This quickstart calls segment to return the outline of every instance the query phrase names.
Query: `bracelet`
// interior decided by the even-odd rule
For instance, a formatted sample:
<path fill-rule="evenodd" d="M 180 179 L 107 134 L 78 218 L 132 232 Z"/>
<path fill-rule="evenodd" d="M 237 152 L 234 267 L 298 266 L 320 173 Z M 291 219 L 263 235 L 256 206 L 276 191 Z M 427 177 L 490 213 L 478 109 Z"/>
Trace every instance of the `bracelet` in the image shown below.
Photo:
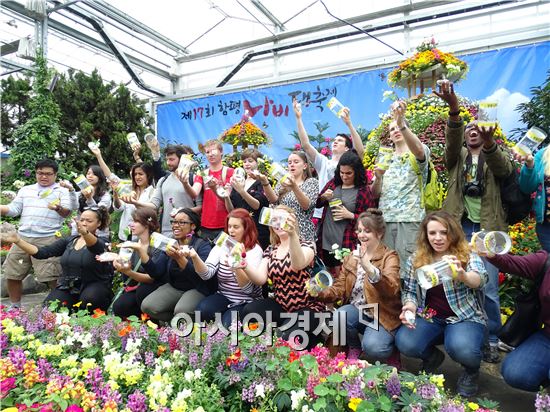
<path fill-rule="evenodd" d="M 458 110 L 454 112 L 450 112 L 448 113 L 449 115 L 450 116 L 458 116 L 460 115 L 460 111 Z"/>

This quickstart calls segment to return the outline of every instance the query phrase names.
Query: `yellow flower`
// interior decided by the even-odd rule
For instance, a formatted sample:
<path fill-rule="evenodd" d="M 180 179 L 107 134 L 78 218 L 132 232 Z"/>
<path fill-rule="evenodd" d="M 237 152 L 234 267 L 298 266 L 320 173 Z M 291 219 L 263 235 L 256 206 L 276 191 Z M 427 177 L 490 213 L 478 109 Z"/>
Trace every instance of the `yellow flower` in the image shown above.
<path fill-rule="evenodd" d="M 434 375 L 430 376 L 430 381 L 439 387 L 443 387 L 445 380 L 444 375 L 440 374 L 438 375 Z"/>
<path fill-rule="evenodd" d="M 62 233 L 59 231 L 57 231 L 54 233 L 55 237 L 60 237 L 58 238 L 62 237 Z"/>
<path fill-rule="evenodd" d="M 467 405 L 470 409 L 474 411 L 478 409 L 479 409 L 479 405 L 473 402 L 469 402 Z"/>
<path fill-rule="evenodd" d="M 81 301 L 78 302 L 72 305 L 75 306 L 73 307 L 79 308 L 83 302 Z"/>
<path fill-rule="evenodd" d="M 157 329 L 158 327 L 158 325 L 153 322 L 149 320 L 148 320 L 146 324 L 151 328 L 153 329 Z"/>
<path fill-rule="evenodd" d="M 362 401 L 362 399 L 358 398 L 351 398 L 348 404 L 348 406 L 352 411 L 356 411 L 356 410 L 358 406 Z"/>

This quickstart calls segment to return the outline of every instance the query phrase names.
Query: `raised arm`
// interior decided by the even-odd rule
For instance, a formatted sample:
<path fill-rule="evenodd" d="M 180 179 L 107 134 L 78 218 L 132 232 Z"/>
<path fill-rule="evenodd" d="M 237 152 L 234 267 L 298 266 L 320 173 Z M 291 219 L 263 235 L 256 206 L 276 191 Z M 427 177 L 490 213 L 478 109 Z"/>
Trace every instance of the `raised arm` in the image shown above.
<path fill-rule="evenodd" d="M 356 130 L 352 123 L 350 115 L 350 109 L 346 107 L 343 110 L 342 119 L 349 129 L 352 140 L 353 146 L 357 153 L 360 158 L 363 159 L 364 153 L 364 146 L 361 137 Z"/>
<path fill-rule="evenodd" d="M 404 140 L 412 154 L 421 162 L 425 162 L 425 154 L 423 146 L 419 138 L 408 126 L 405 119 L 406 103 L 402 101 L 399 101 L 392 110 L 392 115 L 400 131 L 403 136 Z"/>
<path fill-rule="evenodd" d="M 93 149 L 91 149 L 91 151 L 95 156 L 101 169 L 107 178 L 109 178 L 110 177 L 112 173 L 110 169 L 106 163 L 105 162 L 102 156 L 101 151 L 98 146 Z"/>
<path fill-rule="evenodd" d="M 313 162 L 318 153 L 317 151 L 311 144 L 302 119 L 302 113 L 301 106 L 294 97 L 293 102 L 293 107 L 296 119 L 298 136 L 302 147 L 309 159 Z"/>

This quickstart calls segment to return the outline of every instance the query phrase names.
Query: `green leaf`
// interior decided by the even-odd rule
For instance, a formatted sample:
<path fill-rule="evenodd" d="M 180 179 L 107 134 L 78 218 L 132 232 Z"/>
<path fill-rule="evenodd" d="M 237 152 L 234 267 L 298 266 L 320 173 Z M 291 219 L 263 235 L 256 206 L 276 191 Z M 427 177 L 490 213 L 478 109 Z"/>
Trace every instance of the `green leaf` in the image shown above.
<path fill-rule="evenodd" d="M 329 389 L 326 385 L 322 384 L 319 384 L 314 387 L 314 393 L 319 396 L 325 396 L 329 393 Z"/>
<path fill-rule="evenodd" d="M 290 408 L 292 403 L 291 404 L 291 399 L 288 394 L 284 392 L 281 392 L 274 396 L 274 401 L 277 406 L 278 411 L 279 410 L 285 410 Z"/>
<path fill-rule="evenodd" d="M 356 412 L 376 412 L 376 408 L 374 404 L 372 402 L 365 400 L 363 400 L 357 407 Z"/>
<path fill-rule="evenodd" d="M 336 374 L 332 374 L 327 377 L 327 381 L 333 383 L 339 383 L 344 381 L 344 379 L 342 375 L 338 373 L 334 373 Z"/>
<path fill-rule="evenodd" d="M 390 399 L 391 398 L 386 397 L 388 396 L 382 395 L 378 400 L 380 406 L 380 410 L 383 411 L 390 411 L 392 407 L 392 403 Z"/>
<path fill-rule="evenodd" d="M 313 409 L 316 411 L 326 408 L 327 404 L 325 399 L 323 398 L 318 398 L 314 404 L 313 405 Z"/>
<path fill-rule="evenodd" d="M 278 388 L 281 390 L 286 391 L 290 391 L 292 388 L 292 384 L 289 378 L 283 378 L 278 381 Z"/>
<path fill-rule="evenodd" d="M 305 355 L 300 358 L 300 359 L 303 365 L 306 369 L 313 369 L 317 367 L 317 361 L 315 357 L 311 355 Z"/>

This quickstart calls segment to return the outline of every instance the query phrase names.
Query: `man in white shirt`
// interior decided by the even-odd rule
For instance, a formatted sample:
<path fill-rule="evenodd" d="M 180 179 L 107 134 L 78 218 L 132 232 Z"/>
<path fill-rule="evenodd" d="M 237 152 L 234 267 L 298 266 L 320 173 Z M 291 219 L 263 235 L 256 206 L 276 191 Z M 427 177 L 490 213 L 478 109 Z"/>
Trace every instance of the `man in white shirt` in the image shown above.
<path fill-rule="evenodd" d="M 38 247 L 46 246 L 56 241 L 55 233 L 60 230 L 65 219 L 71 212 L 71 203 L 68 190 L 56 182 L 58 166 L 54 160 L 45 159 L 38 162 L 35 167 L 36 177 L 36 183 L 25 186 L 19 190 L 14 200 L 9 204 L 0 206 L 0 215 L 13 217 L 20 216 L 19 229 L 19 234 L 22 239 Z M 51 289 L 55 288 L 57 279 L 61 273 L 60 258 L 56 257 L 43 260 L 34 259 L 16 245 L 12 246 L 3 266 L 3 273 L 7 280 L 7 286 L 11 307 L 21 307 L 22 283 L 32 266 L 37 280 L 48 284 Z"/>

